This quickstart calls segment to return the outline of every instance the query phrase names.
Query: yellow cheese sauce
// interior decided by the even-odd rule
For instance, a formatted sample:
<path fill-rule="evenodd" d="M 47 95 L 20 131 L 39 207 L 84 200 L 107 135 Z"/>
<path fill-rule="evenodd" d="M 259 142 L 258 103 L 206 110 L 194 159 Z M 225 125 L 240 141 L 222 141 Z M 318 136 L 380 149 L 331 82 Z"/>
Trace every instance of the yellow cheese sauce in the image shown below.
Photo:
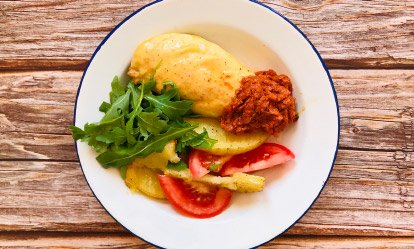
<path fill-rule="evenodd" d="M 162 89 L 163 82 L 169 81 L 173 81 L 180 90 L 180 96 L 184 99 L 194 101 L 193 112 L 208 117 L 220 117 L 224 109 L 231 101 L 240 85 L 241 79 L 246 76 L 255 75 L 252 71 L 236 60 L 233 56 L 217 45 L 198 36 L 178 33 L 167 33 L 150 38 L 139 45 L 135 50 L 128 74 L 136 83 L 142 80 L 146 80 L 153 74 L 156 67 L 159 66 L 155 74 L 155 79 L 157 82 L 157 90 Z"/>

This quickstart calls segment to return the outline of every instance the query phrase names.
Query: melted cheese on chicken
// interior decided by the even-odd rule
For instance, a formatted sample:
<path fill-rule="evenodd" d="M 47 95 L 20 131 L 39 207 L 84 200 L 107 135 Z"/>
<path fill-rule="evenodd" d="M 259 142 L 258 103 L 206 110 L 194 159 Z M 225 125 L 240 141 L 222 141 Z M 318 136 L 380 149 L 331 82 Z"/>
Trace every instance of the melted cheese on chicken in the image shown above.
<path fill-rule="evenodd" d="M 246 76 L 254 74 L 248 68 L 236 60 L 233 56 L 217 45 L 198 36 L 178 33 L 168 33 L 153 37 L 143 42 L 136 48 L 128 73 L 129 76 L 137 83 L 143 80 L 148 80 L 157 68 L 154 79 L 158 82 L 156 87 L 158 91 L 162 88 L 163 82 L 172 81 L 176 84 L 180 91 L 181 98 L 194 101 L 193 112 L 208 117 L 219 117 L 223 112 L 225 106 L 229 104 L 235 95 L 235 91 L 239 88 L 241 79 Z"/>

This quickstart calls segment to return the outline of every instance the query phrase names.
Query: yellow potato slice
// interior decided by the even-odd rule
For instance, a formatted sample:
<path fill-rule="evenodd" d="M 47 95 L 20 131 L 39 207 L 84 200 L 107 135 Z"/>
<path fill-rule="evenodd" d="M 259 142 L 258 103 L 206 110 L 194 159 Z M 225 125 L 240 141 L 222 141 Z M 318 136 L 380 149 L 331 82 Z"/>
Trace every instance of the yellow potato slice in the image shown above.
<path fill-rule="evenodd" d="M 263 190 L 265 183 L 265 178 L 260 176 L 253 175 L 244 173 L 236 173 L 231 176 L 222 177 L 209 174 L 197 179 L 193 179 L 191 173 L 188 169 L 177 171 L 168 169 L 164 171 L 164 174 L 177 178 L 179 178 L 188 181 L 195 181 L 209 184 L 214 185 L 225 188 L 235 191 L 240 192 L 259 192 Z"/>
<path fill-rule="evenodd" d="M 220 125 L 219 121 L 217 119 L 207 118 L 201 118 L 197 119 L 191 119 L 185 120 L 191 123 L 197 123 L 200 125 L 194 130 L 199 133 L 206 129 L 210 138 L 217 140 L 217 143 L 210 149 L 202 149 L 210 153 L 218 155 L 231 155 L 243 153 L 254 149 L 262 144 L 267 139 L 269 135 L 262 132 L 258 132 L 246 134 L 238 135 L 232 134 L 223 130 Z"/>
<path fill-rule="evenodd" d="M 144 158 L 138 158 L 133 161 L 132 166 L 137 167 L 145 167 L 155 169 L 159 169 L 164 170 L 168 163 L 168 161 L 173 162 L 175 163 L 180 161 L 180 159 L 176 153 L 176 143 L 175 141 L 171 141 L 165 146 L 163 151 L 160 153 L 153 153 Z"/>
<path fill-rule="evenodd" d="M 265 178 L 260 176 L 253 175 L 240 172 L 236 173 L 231 176 L 234 180 L 237 187 L 237 191 L 240 192 L 258 192 L 262 191 L 265 183 Z"/>
<path fill-rule="evenodd" d="M 126 174 L 125 182 L 128 187 L 134 192 L 141 192 L 146 195 L 150 197 L 161 199 L 165 199 L 164 193 L 160 185 L 157 172 L 155 170 L 144 167 L 129 165 Z"/>

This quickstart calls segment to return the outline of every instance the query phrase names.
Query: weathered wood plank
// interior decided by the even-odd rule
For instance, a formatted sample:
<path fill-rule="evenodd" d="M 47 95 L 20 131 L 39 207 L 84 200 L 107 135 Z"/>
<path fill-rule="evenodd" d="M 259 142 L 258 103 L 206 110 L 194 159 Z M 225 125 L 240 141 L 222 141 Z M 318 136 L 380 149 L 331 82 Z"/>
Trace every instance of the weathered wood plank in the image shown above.
<path fill-rule="evenodd" d="M 341 135 L 340 146 L 350 148 L 386 150 L 391 150 L 414 151 L 414 70 L 408 70 L 385 71 L 377 70 L 352 70 L 348 71 L 336 70 L 331 70 L 332 75 L 339 102 L 341 118 Z"/>
<path fill-rule="evenodd" d="M 14 248 L 18 247 L 33 248 L 85 248 L 89 249 L 108 248 L 121 248 L 125 249 L 129 248 L 148 249 L 156 248 L 148 244 L 131 235 L 125 234 L 88 234 L 84 235 L 72 234 L 61 234 L 57 235 L 41 234 L 9 234 L 5 235 L 0 235 L 0 247 L 5 248 Z M 281 248 L 286 249 L 308 248 L 329 249 L 390 249 L 394 248 L 405 249 L 409 249 L 414 247 L 414 238 L 373 238 L 365 237 L 361 238 L 355 237 L 342 238 L 322 237 L 299 237 L 283 236 L 266 244 L 260 248 L 273 249 L 277 249 Z"/>
<path fill-rule="evenodd" d="M 70 135 L 52 134 L 48 134 L 17 132 L 5 132 L 0 134 L 0 160 L 9 160 L 13 159 L 28 160 L 32 159 L 39 160 L 59 160 L 72 161 L 77 160 L 73 139 Z"/>
<path fill-rule="evenodd" d="M 268 243 L 260 248 L 273 249 L 279 248 L 282 249 L 295 249 L 302 248 L 309 249 L 307 248 L 328 249 L 386 249 L 397 248 L 406 249 L 414 247 L 414 238 L 363 238 L 347 237 L 343 238 L 327 237 L 305 237 L 301 238 L 289 237 L 282 237 Z"/>
<path fill-rule="evenodd" d="M 413 152 L 404 154 L 400 152 L 373 152 L 346 150 L 340 150 L 328 184 L 325 189 L 321 198 L 315 203 L 314 208 L 319 209 L 354 210 L 387 211 L 414 212 L 414 169 L 412 166 L 414 161 Z M 340 196 L 340 200 L 335 200 Z"/>
<path fill-rule="evenodd" d="M 59 134 L 68 134 L 68 126 L 72 123 L 73 117 L 73 108 L 77 90 L 82 72 L 74 72 L 46 71 L 44 72 L 17 72 L 4 74 L 0 74 L 0 131 L 5 132 L 9 131 L 20 132 L 29 132 Z"/>
<path fill-rule="evenodd" d="M 76 156 L 73 150 L 73 143 L 68 128 L 72 124 L 73 116 L 73 109 L 78 83 L 82 72 L 43 71 L 45 72 L 17 72 L 0 74 L 0 159 L 27 159 L 76 160 Z M 351 149 L 400 151 L 403 153 L 413 151 L 414 117 L 414 70 L 331 70 L 337 92 L 340 106 L 341 118 L 341 136 L 340 147 Z"/>
<path fill-rule="evenodd" d="M 129 249 L 151 249 L 156 247 L 152 246 L 132 235 L 126 234 L 102 234 L 88 235 L 78 234 L 80 235 L 72 234 L 67 235 L 65 234 L 58 235 L 38 234 L 14 234 L 0 235 L 0 248 L 22 248 L 20 247 L 28 248 L 69 248 L 96 249 L 100 248 Z"/>
<path fill-rule="evenodd" d="M 303 1 L 287 1 L 267 0 L 266 3 L 289 18 L 303 30 L 318 49 L 330 68 L 414 68 L 414 35 L 414 4 L 411 0 L 392 1 L 386 0 L 360 1 L 356 0 L 348 1 L 323 1 L 319 0 Z M 0 37 L 0 69 L 4 70 L 17 69 L 64 68 L 69 69 L 82 69 L 99 43 L 109 32 L 112 28 L 127 16 L 140 7 L 150 2 L 149 0 L 133 1 L 122 0 L 118 1 L 101 1 L 95 0 L 86 2 L 78 0 L 65 1 L 45 0 L 40 2 L 27 0 L 21 1 L 4 1 L 0 2 L 0 29 L 3 33 Z"/>
<path fill-rule="evenodd" d="M 123 230 L 106 212 L 96 200 L 89 188 L 82 174 L 79 164 L 76 162 L 53 162 L 7 161 L 5 162 L 0 162 L 0 184 L 1 188 L 0 193 L 0 231 L 20 230 L 29 231 L 119 231 Z"/>
<path fill-rule="evenodd" d="M 403 158 L 395 152 L 375 151 L 362 151 L 341 150 L 330 179 L 322 194 L 313 207 L 300 222 L 286 233 L 290 234 L 311 235 L 334 235 L 377 236 L 381 235 L 394 236 L 414 236 L 414 182 L 413 153 L 408 154 L 408 158 Z M 102 208 L 93 196 L 86 183 L 78 164 L 73 162 L 0 161 L 0 230 L 13 231 L 46 231 L 91 232 L 98 231 L 115 232 L 124 231 Z"/>

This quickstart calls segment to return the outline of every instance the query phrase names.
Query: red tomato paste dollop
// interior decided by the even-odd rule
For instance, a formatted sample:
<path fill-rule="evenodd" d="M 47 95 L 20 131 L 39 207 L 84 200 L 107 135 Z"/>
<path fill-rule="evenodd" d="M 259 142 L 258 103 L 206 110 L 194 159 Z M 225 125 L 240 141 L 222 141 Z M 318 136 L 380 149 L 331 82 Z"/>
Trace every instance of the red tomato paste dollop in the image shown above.
<path fill-rule="evenodd" d="M 257 130 L 262 130 L 271 135 L 277 135 L 289 125 L 298 119 L 298 115 L 296 109 L 295 99 L 292 95 L 292 85 L 290 80 L 286 75 L 278 74 L 273 70 L 255 72 L 255 76 L 250 76 L 244 77 L 241 81 L 241 85 L 237 91 L 235 96 L 232 101 L 225 109 L 221 119 L 221 125 L 223 129 L 229 132 L 237 134 L 248 133 Z"/>

